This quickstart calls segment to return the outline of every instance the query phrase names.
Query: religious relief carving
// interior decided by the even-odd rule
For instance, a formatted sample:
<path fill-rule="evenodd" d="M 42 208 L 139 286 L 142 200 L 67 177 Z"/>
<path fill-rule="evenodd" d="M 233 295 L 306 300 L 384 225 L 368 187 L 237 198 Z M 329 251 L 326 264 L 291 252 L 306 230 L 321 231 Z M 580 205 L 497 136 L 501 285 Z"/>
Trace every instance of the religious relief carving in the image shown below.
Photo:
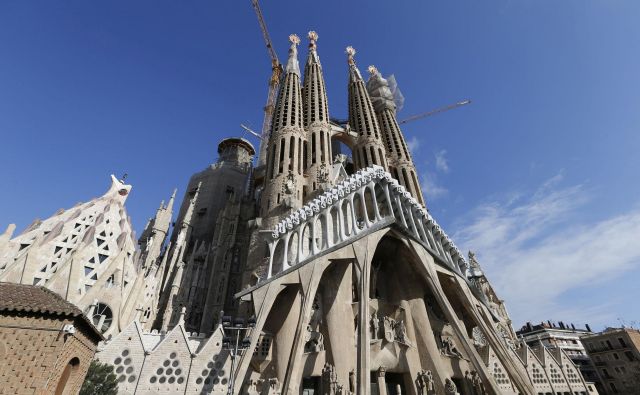
<path fill-rule="evenodd" d="M 441 336 L 441 347 L 440 352 L 444 355 L 449 357 L 453 357 L 461 359 L 465 359 L 456 346 L 452 338 L 447 336 Z"/>
<path fill-rule="evenodd" d="M 506 346 L 514 350 L 517 348 L 514 340 L 510 335 L 508 331 L 501 325 L 498 323 L 496 323 L 495 326 L 500 336 L 504 342 Z"/>
<path fill-rule="evenodd" d="M 311 330 L 311 325 L 307 325 L 307 331 L 305 340 L 304 353 L 316 353 L 324 350 L 323 336 L 320 332 Z"/>
<path fill-rule="evenodd" d="M 415 381 L 418 395 L 431 395 L 435 394 L 434 380 L 433 379 L 432 374 L 430 370 L 426 371 L 422 369 L 417 375 L 417 377 Z"/>
<path fill-rule="evenodd" d="M 282 192 L 286 194 L 290 195 L 295 193 L 296 186 L 296 182 L 295 177 L 292 171 L 289 171 L 288 175 L 287 176 L 283 182 L 283 185 Z"/>
<path fill-rule="evenodd" d="M 485 336 L 481 329 L 477 326 L 474 326 L 472 330 L 472 340 L 475 347 L 479 349 L 480 348 L 484 347 L 487 345 L 487 341 Z"/>
<path fill-rule="evenodd" d="M 465 378 L 468 384 L 468 387 L 472 389 L 474 395 L 486 395 L 487 393 L 485 389 L 484 385 L 479 375 L 476 371 L 465 371 Z"/>
<path fill-rule="evenodd" d="M 451 379 L 447 378 L 445 380 L 444 391 L 445 395 L 459 395 L 457 388 L 455 384 Z"/>
<path fill-rule="evenodd" d="M 322 381 L 323 395 L 343 395 L 344 390 L 341 385 L 339 385 L 336 371 L 335 367 L 331 364 L 327 362 L 324 366 L 322 373 Z"/>
<path fill-rule="evenodd" d="M 391 317 L 385 316 L 383 320 L 384 332 L 384 339 L 388 342 L 393 342 L 395 341 L 406 345 L 410 345 L 406 330 L 406 326 L 403 320 L 399 320 L 397 321 Z"/>
<path fill-rule="evenodd" d="M 280 395 L 280 393 L 279 389 L 280 385 L 278 379 L 276 378 L 269 378 L 268 381 L 268 395 Z"/>
<path fill-rule="evenodd" d="M 318 167 L 317 172 L 317 178 L 318 182 L 322 184 L 330 181 L 330 169 L 323 163 Z"/>

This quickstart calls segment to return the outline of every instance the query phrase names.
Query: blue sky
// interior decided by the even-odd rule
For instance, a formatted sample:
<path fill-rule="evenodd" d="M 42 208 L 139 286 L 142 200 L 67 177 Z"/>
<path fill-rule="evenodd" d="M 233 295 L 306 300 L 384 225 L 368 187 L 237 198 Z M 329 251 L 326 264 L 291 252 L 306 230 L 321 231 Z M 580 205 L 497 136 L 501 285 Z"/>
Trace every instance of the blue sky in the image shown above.
<path fill-rule="evenodd" d="M 357 49 L 356 61 L 363 72 L 374 63 L 384 75 L 394 73 L 406 99 L 401 118 L 470 97 L 472 105 L 406 125 L 404 132 L 412 147 L 431 212 L 461 247 L 474 249 L 501 297 L 505 298 L 517 328 L 526 321 L 561 320 L 600 327 L 639 320 L 637 283 L 640 273 L 640 154 L 640 23 L 640 2 L 634 0 L 410 1 L 262 1 L 263 11 L 281 61 L 286 57 L 288 34 L 317 30 L 332 117 L 346 117 L 347 71 L 344 49 L 349 44 Z M 218 139 L 241 134 L 240 122 L 260 129 L 270 66 L 250 1 L 153 1 L 30 1 L 0 2 L 0 176 L 5 186 L 0 197 L 0 228 L 14 222 L 20 231 L 33 220 L 103 193 L 108 188 L 108 175 L 127 173 L 134 189 L 126 205 L 138 232 L 174 187 L 183 189 L 190 175 L 215 160 Z"/>

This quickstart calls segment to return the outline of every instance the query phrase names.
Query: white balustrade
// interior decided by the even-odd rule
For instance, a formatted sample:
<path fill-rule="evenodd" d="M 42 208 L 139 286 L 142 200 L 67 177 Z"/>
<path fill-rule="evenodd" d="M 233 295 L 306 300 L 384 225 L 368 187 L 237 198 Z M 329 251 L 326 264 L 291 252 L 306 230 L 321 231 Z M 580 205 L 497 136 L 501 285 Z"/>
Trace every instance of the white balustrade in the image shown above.
<path fill-rule="evenodd" d="M 404 187 L 380 166 L 374 166 L 360 170 L 339 184 L 281 220 L 267 238 L 270 253 L 266 280 L 290 268 L 309 261 L 331 249 L 345 245 L 367 234 L 395 222 L 402 229 L 411 237 L 433 252 L 441 261 L 460 274 L 467 274 L 469 266 L 465 259 L 453 242 L 425 209 L 408 193 Z"/>

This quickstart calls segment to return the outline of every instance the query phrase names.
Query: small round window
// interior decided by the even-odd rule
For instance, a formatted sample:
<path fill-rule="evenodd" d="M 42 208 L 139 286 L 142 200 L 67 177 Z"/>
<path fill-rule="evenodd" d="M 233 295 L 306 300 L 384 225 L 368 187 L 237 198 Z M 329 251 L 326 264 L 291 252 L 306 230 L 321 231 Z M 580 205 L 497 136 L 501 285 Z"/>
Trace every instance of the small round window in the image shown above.
<path fill-rule="evenodd" d="M 97 303 L 94 308 L 90 308 L 90 319 L 93 324 L 101 333 L 105 333 L 110 327 L 112 323 L 113 319 L 113 315 L 112 311 L 108 305 L 101 303 Z"/>

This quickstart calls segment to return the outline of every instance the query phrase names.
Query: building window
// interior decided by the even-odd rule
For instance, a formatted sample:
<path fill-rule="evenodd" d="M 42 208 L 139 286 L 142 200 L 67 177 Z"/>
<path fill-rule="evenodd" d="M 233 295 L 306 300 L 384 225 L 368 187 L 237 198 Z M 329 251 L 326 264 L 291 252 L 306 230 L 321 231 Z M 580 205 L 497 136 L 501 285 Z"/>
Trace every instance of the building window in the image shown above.
<path fill-rule="evenodd" d="M 631 362 L 635 360 L 635 356 L 634 358 L 633 352 L 629 351 L 625 351 L 625 355 L 630 362 L 631 360 Z"/>
<path fill-rule="evenodd" d="M 623 338 L 618 338 L 619 344 L 620 342 L 621 347 L 625 348 L 627 347 L 626 343 Z"/>
<path fill-rule="evenodd" d="M 89 308 L 88 316 L 93 324 L 101 333 L 105 333 L 110 327 L 112 323 L 113 319 L 113 315 L 112 311 L 108 305 L 103 303 L 97 303 L 96 305 Z"/>

